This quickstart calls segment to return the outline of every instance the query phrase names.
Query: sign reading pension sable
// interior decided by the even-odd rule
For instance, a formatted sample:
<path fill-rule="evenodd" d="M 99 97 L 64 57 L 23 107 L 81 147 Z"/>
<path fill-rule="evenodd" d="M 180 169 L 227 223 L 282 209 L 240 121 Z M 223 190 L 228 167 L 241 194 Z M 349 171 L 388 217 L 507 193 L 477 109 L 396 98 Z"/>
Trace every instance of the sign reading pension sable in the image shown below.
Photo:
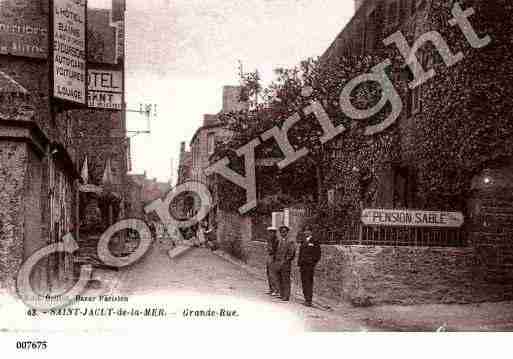
<path fill-rule="evenodd" d="M 464 221 L 463 214 L 460 212 L 445 212 L 431 211 L 409 210 L 397 210 L 375 209 L 365 209 L 362 213 L 362 222 L 366 225 L 400 226 L 436 227 L 461 227 Z"/>
<path fill-rule="evenodd" d="M 119 110 L 122 110 L 122 96 L 123 90 L 122 71 L 116 71 L 106 70 L 88 69 L 88 107 Z"/>
<path fill-rule="evenodd" d="M 53 27 L 54 44 L 53 48 L 54 54 L 54 97 L 82 104 L 86 104 L 86 4 L 86 0 L 53 0 L 53 17 L 54 29 Z"/>

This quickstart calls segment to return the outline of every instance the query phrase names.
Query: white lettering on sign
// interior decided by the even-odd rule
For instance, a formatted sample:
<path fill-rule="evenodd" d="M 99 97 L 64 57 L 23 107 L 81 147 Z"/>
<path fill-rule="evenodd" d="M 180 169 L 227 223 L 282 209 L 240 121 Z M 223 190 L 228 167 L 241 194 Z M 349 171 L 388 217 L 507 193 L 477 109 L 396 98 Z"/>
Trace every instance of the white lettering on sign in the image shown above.
<path fill-rule="evenodd" d="M 364 208 L 361 219 L 363 224 L 368 225 L 397 226 L 435 227 L 450 227 L 454 228 L 461 227 L 464 222 L 464 218 L 462 212 L 447 212 L 431 211 L 409 210 L 366 209 Z"/>
<path fill-rule="evenodd" d="M 116 71 L 104 70 L 88 69 L 88 107 L 99 108 L 121 110 L 122 108 L 122 96 L 123 90 L 122 71 Z"/>
<path fill-rule="evenodd" d="M 9 0 L 0 0 L 0 54 L 5 55 L 19 56 L 46 59 L 48 52 L 48 20 L 41 16 L 26 16 L 36 6 L 34 0 L 19 0 L 15 1 Z"/>
<path fill-rule="evenodd" d="M 85 23 L 86 15 L 86 5 L 85 1 L 79 0 L 54 0 L 53 13 L 54 28 L 53 29 L 54 41 L 53 45 L 54 57 L 54 97 L 61 99 L 83 104 L 86 104 L 86 53 L 85 49 L 86 35 Z"/>
<path fill-rule="evenodd" d="M 4 54 L 18 56 L 23 56 L 35 58 L 46 58 L 47 54 L 47 48 L 48 34 L 46 24 L 42 21 L 35 21 L 32 23 L 19 22 L 18 20 L 8 19 L 3 17 L 0 10 L 0 54 Z"/>

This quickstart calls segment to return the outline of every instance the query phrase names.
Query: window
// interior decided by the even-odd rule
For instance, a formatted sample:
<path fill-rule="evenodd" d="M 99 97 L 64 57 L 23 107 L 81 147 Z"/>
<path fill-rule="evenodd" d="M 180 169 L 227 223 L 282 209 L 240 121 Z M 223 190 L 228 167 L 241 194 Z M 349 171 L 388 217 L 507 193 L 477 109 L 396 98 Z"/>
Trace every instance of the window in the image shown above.
<path fill-rule="evenodd" d="M 415 88 L 410 90 L 410 114 L 413 115 L 421 111 L 422 107 L 422 85 L 419 85 Z M 419 52 L 418 55 L 418 60 L 419 64 L 425 68 L 426 66 L 426 57 L 424 53 Z M 412 75 L 412 80 L 413 78 L 413 73 Z"/>
<path fill-rule="evenodd" d="M 378 11 L 374 10 L 370 13 L 369 17 L 369 21 L 367 25 L 368 29 L 369 27 L 368 34 L 369 38 L 367 47 L 368 46 L 369 50 L 373 50 L 378 47 L 378 35 L 379 31 L 378 22 L 379 22 L 377 12 Z"/>
<path fill-rule="evenodd" d="M 404 167 L 394 166 L 393 168 L 394 172 L 393 205 L 394 208 L 401 208 L 405 209 L 408 208 L 419 207 L 415 200 L 415 194 L 416 190 L 415 181 L 414 169 L 411 167 Z"/>
<path fill-rule="evenodd" d="M 408 0 L 400 0 L 400 20 L 401 22 L 406 20 L 409 18 L 410 12 L 409 14 L 410 9 L 409 7 Z"/>
<path fill-rule="evenodd" d="M 363 27 L 362 31 L 363 35 L 362 36 L 362 49 L 361 53 L 364 54 L 366 53 L 367 49 L 367 38 L 368 34 L 367 33 L 368 29 L 367 28 L 367 24 L 363 23 Z"/>
<path fill-rule="evenodd" d="M 212 155 L 215 151 L 215 133 L 209 133 L 207 136 L 207 151 L 209 155 Z"/>
<path fill-rule="evenodd" d="M 393 208 L 408 208 L 407 193 L 407 172 L 403 169 L 399 169 L 395 171 L 394 182 L 394 189 Z"/>
<path fill-rule="evenodd" d="M 410 2 L 411 7 L 410 10 L 410 14 L 412 15 L 416 13 L 417 1 L 418 0 L 409 0 Z"/>
<path fill-rule="evenodd" d="M 421 95 L 421 85 L 410 91 L 410 100 L 411 106 L 410 111 L 411 115 L 414 115 L 421 111 L 421 106 L 422 102 Z"/>
<path fill-rule="evenodd" d="M 327 196 L 328 204 L 330 205 L 334 205 L 335 203 L 335 189 L 331 189 L 327 191 Z"/>
<path fill-rule="evenodd" d="M 131 151 L 130 140 L 130 138 L 127 139 L 126 148 L 126 152 L 127 170 L 128 172 L 132 171 Z"/>
<path fill-rule="evenodd" d="M 389 4 L 388 13 L 388 20 L 387 24 L 389 27 L 393 27 L 397 25 L 399 21 L 400 10 L 397 1 L 394 1 Z"/>
<path fill-rule="evenodd" d="M 435 57 L 431 54 L 432 55 L 426 55 L 424 61 L 426 71 L 432 69 L 435 63 L 434 58 Z"/>

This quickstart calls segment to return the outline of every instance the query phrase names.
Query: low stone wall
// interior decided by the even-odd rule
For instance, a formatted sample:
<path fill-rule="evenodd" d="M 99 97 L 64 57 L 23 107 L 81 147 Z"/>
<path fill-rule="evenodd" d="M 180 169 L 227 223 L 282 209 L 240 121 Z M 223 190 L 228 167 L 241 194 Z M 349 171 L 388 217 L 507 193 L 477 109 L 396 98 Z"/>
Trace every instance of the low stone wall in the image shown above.
<path fill-rule="evenodd" d="M 511 283 L 503 283 L 493 280 L 494 274 L 487 271 L 487 267 L 480 263 L 473 248 L 410 247 L 395 247 L 349 246 L 340 248 L 343 258 L 343 269 L 345 282 L 342 284 L 344 296 L 355 302 L 413 304 L 426 303 L 464 303 L 505 300 L 513 298 L 513 287 Z"/>
<path fill-rule="evenodd" d="M 328 298 L 335 299 L 340 301 L 344 299 L 342 288 L 343 278 L 343 272 L 341 271 L 343 260 L 342 252 L 337 248 L 333 246 L 323 246 L 322 251 L 322 259 L 318 266 L 315 274 L 314 293 Z M 265 268 L 267 257 L 266 244 L 261 242 L 253 241 L 244 243 L 244 249 L 247 255 L 247 264 L 260 270 L 265 274 Z M 293 265 L 292 278 L 297 285 L 300 285 L 300 280 L 299 269 L 296 264 L 296 259 Z"/>
<path fill-rule="evenodd" d="M 408 247 L 364 246 L 322 246 L 322 258 L 317 268 L 315 278 L 315 294 L 341 301 L 349 301 L 356 305 L 393 304 L 465 303 L 507 300 L 513 299 L 513 281 L 493 280 L 495 273 L 491 273 L 480 262 L 473 248 Z M 247 264 L 264 271 L 266 258 L 265 244 L 258 242 L 246 242 L 243 247 L 247 255 Z M 299 284 L 298 268 L 293 269 L 293 280 Z"/>

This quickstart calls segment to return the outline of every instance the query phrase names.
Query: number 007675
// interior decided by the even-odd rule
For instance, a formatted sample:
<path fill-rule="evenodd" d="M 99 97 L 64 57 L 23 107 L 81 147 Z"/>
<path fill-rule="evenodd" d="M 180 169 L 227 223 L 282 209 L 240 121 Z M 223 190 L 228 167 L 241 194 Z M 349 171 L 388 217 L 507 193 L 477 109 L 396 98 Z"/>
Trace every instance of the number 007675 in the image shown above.
<path fill-rule="evenodd" d="M 47 341 L 17 341 L 16 344 L 16 349 L 23 350 L 43 350 L 47 349 Z"/>

